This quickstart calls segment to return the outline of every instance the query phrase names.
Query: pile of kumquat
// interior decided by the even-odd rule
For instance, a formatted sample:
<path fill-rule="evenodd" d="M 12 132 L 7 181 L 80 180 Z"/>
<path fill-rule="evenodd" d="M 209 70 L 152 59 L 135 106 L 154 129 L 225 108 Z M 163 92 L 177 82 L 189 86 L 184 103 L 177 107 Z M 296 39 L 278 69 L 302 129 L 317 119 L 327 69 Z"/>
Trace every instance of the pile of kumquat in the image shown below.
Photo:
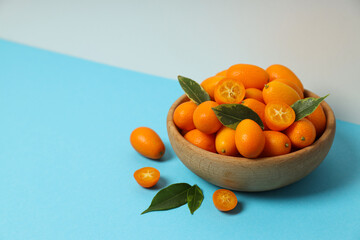
<path fill-rule="evenodd" d="M 304 97 L 304 88 L 302 83 L 299 79 L 289 68 L 278 64 L 272 65 L 265 70 L 257 66 L 248 64 L 237 64 L 217 74 L 204 80 L 201 84 L 202 90 L 208 94 L 209 100 L 197 103 L 191 99 L 179 105 L 175 110 L 173 116 L 174 122 L 184 137 L 191 143 L 202 149 L 219 154 L 231 156 L 242 156 L 246 158 L 256 158 L 276 156 L 286 154 L 311 145 L 324 131 L 326 127 L 326 116 L 320 102 L 304 117 L 299 120 L 294 107 L 295 102 L 301 104 Z M 229 127 L 224 124 L 213 109 L 224 104 L 232 107 L 238 103 L 254 111 L 261 120 L 262 125 L 250 118 L 245 117 L 234 127 Z"/>

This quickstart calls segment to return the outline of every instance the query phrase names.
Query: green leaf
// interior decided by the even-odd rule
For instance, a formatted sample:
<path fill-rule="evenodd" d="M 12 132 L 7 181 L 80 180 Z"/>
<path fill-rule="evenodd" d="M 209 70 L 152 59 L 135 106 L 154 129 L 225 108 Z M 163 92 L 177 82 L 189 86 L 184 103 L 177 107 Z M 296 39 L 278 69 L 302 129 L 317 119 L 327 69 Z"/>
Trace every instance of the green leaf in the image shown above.
<path fill-rule="evenodd" d="M 245 106 L 241 104 L 222 104 L 212 108 L 220 122 L 225 126 L 231 128 L 235 130 L 237 126 L 241 121 L 245 119 L 249 119 L 253 120 L 263 129 L 265 128 L 264 127 L 263 123 L 258 115 L 258 114 L 248 107 Z"/>
<path fill-rule="evenodd" d="M 295 121 L 297 121 L 309 115 L 315 111 L 315 110 L 324 99 L 329 96 L 329 94 L 323 97 L 319 98 L 317 98 L 311 97 L 303 99 L 297 101 L 291 106 L 292 108 L 295 112 L 296 117 Z"/>
<path fill-rule="evenodd" d="M 202 192 L 200 188 L 196 185 L 194 185 L 188 190 L 187 195 L 187 201 L 189 209 L 192 215 L 201 205 L 204 197 Z"/>
<path fill-rule="evenodd" d="M 185 183 L 176 183 L 178 184 L 173 184 L 161 190 L 156 194 L 151 203 L 149 207 L 143 212 L 140 214 L 148 213 L 146 212 L 165 210 L 176 208 L 183 205 L 187 203 L 187 190 L 192 187 L 189 184 Z"/>
<path fill-rule="evenodd" d="M 211 100 L 211 99 L 207 92 L 202 88 L 200 84 L 193 80 L 182 76 L 178 76 L 178 79 L 181 86 L 184 91 L 189 98 L 190 99 L 198 105 L 202 103 L 203 102 Z"/>

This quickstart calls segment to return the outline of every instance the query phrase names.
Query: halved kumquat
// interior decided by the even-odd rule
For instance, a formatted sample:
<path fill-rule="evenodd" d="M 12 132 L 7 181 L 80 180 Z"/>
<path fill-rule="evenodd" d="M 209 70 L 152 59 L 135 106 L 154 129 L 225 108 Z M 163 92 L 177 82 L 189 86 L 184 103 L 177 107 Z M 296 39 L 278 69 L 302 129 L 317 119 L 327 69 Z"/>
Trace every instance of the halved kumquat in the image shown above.
<path fill-rule="evenodd" d="M 226 189 L 219 189 L 215 191 L 213 195 L 213 202 L 216 208 L 221 211 L 229 211 L 233 209 L 237 206 L 238 203 L 236 195 L 231 191 Z"/>
<path fill-rule="evenodd" d="M 269 129 L 276 131 L 281 131 L 289 127 L 295 120 L 296 115 L 294 111 L 290 106 L 283 102 L 271 102 L 266 105 L 265 110 L 265 117 L 266 125 L 267 125 Z"/>
<path fill-rule="evenodd" d="M 243 84 L 240 80 L 231 79 L 229 78 L 225 78 L 219 82 L 215 88 L 214 92 L 214 96 L 215 100 L 218 104 L 239 104 L 244 99 L 245 93 L 245 88 Z"/>
<path fill-rule="evenodd" d="M 147 188 L 153 187 L 159 181 L 160 177 L 160 173 L 157 169 L 150 167 L 145 167 L 135 171 L 134 176 L 135 179 L 140 186 Z"/>

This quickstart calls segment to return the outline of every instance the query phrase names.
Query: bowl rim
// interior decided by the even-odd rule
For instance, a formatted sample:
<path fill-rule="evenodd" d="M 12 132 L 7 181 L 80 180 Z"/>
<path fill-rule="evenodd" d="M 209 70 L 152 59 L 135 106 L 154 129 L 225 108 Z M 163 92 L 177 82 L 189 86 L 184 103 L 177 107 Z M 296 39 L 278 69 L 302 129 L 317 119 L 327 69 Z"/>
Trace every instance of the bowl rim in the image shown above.
<path fill-rule="evenodd" d="M 227 156 L 216 153 L 209 152 L 194 145 L 189 142 L 180 134 L 179 130 L 176 126 L 173 121 L 173 113 L 176 107 L 187 100 L 188 100 L 187 96 L 184 94 L 175 101 L 170 108 L 168 114 L 167 118 L 168 134 L 175 134 L 174 136 L 181 144 L 185 146 L 190 150 L 194 152 L 201 152 L 204 158 L 208 157 L 223 164 L 229 163 L 241 166 L 248 165 L 250 166 L 255 165 L 272 165 L 276 162 L 279 163 L 283 162 L 296 161 L 297 156 L 302 155 L 306 155 L 317 150 L 320 145 L 324 144 L 327 139 L 333 135 L 336 128 L 336 121 L 334 113 L 330 106 L 324 101 L 321 104 L 325 113 L 327 122 L 326 128 L 320 138 L 317 138 L 315 142 L 311 145 L 302 149 L 286 154 L 278 156 L 249 159 L 249 158 L 231 156 Z M 307 97 L 320 97 L 309 90 L 305 89 L 303 94 Z M 218 158 L 214 158 L 215 155 Z"/>

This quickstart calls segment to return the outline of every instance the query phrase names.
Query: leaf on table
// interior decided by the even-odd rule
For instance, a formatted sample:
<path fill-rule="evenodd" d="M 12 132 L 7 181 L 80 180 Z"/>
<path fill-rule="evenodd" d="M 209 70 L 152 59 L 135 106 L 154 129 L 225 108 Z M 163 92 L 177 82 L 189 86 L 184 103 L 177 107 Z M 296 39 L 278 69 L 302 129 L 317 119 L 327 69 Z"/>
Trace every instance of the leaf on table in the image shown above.
<path fill-rule="evenodd" d="M 303 99 L 297 101 L 291 106 L 294 111 L 296 116 L 295 121 L 297 121 L 309 115 L 315 111 L 315 110 L 325 98 L 329 96 L 329 94 L 323 97 L 319 98 L 317 98 L 311 97 Z"/>
<path fill-rule="evenodd" d="M 202 88 L 200 84 L 199 84 L 195 81 L 189 78 L 184 77 L 182 76 L 178 76 L 178 80 L 181 86 L 185 93 L 192 101 L 198 105 L 202 103 L 203 102 L 211 100 L 211 99 L 208 93 Z"/>
<path fill-rule="evenodd" d="M 183 205 L 187 203 L 187 192 L 191 187 L 189 184 L 185 183 L 177 183 L 169 186 L 161 190 L 156 194 L 151 203 L 149 207 L 144 211 L 140 214 L 148 213 L 146 212 L 165 210 L 176 208 Z"/>
<path fill-rule="evenodd" d="M 246 119 L 250 119 L 254 121 L 263 129 L 264 129 L 264 127 L 263 123 L 258 115 L 258 114 L 248 107 L 241 104 L 222 104 L 212 108 L 220 122 L 225 126 L 231 128 L 235 130 L 237 126 L 242 120 Z"/>
<path fill-rule="evenodd" d="M 202 192 L 200 188 L 196 185 L 194 185 L 188 190 L 187 195 L 187 201 L 189 209 L 192 215 L 201 205 L 204 197 Z"/>

